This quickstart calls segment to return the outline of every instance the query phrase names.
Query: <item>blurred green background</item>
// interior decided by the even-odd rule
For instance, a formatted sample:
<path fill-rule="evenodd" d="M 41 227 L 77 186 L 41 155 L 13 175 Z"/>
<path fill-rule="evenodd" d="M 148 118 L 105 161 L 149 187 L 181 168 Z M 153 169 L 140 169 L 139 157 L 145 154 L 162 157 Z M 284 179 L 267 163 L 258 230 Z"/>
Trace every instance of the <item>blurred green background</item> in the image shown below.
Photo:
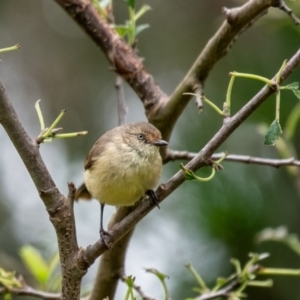
<path fill-rule="evenodd" d="M 136 283 L 142 286 L 146 293 L 161 299 L 163 294 L 156 278 L 144 272 L 144 268 L 156 268 L 170 277 L 167 281 L 171 291 L 172 299 L 177 300 L 197 295 L 191 290 L 197 283 L 183 266 L 190 261 L 208 283 L 212 284 L 218 276 L 228 276 L 233 269 L 229 262 L 231 256 L 246 262 L 249 252 L 269 252 L 272 256 L 263 263 L 270 267 L 299 268 L 300 258 L 284 245 L 270 242 L 257 245 L 254 240 L 256 234 L 264 228 L 284 225 L 293 233 L 300 234 L 300 196 L 295 184 L 295 179 L 284 169 L 224 162 L 224 171 L 218 173 L 214 180 L 208 183 L 186 182 L 164 201 L 160 210 L 155 210 L 138 225 L 129 249 L 126 272 L 136 277 Z M 26 129 L 33 138 L 39 134 L 39 124 L 33 104 L 39 99 L 48 126 L 64 107 L 68 111 L 61 124 L 65 132 L 88 130 L 88 136 L 64 140 L 58 140 L 41 146 L 42 155 L 59 189 L 66 194 L 68 181 L 74 181 L 77 185 L 81 184 L 85 156 L 96 139 L 107 130 L 117 125 L 117 104 L 114 86 L 115 75 L 101 52 L 73 21 L 53 0 L 0 0 L 0 49 L 18 43 L 22 46 L 20 50 L 1 55 L 0 78 L 10 98 Z M 145 3 L 153 8 L 139 22 L 151 25 L 139 37 L 139 55 L 145 59 L 145 66 L 166 93 L 171 94 L 209 39 L 224 21 L 221 6 L 232 7 L 239 5 L 247 1 L 154 0 L 144 1 L 138 0 L 137 7 Z M 46 258 L 57 250 L 56 237 L 44 207 L 26 170 L 2 127 L 0 128 L 0 267 L 26 274 L 19 257 L 19 249 L 24 244 L 30 244 L 39 248 Z M 274 8 L 239 37 L 226 57 L 216 65 L 206 83 L 205 95 L 220 107 L 224 101 L 229 78 L 227 73 L 234 71 L 257 74 L 267 77 L 273 76 L 286 58 L 291 57 L 300 47 L 300 30 L 286 14 Z M 222 125 L 222 120 L 207 106 L 201 115 L 192 100 L 175 127 L 170 143 L 171 148 L 198 152 Z M 263 145 L 264 138 L 258 131 L 259 124 L 270 124 L 275 116 L 275 100 L 273 96 L 255 112 L 225 143 L 219 151 L 226 150 L 230 153 L 274 158 L 278 157 L 277 149 Z M 84 247 L 98 239 L 99 217 L 99 203 L 77 203 L 75 207 L 79 244 Z M 273 289 L 247 289 L 249 299 L 265 300 L 300 299 L 300 278 L 276 277 Z M 233 112 L 235 112 L 256 93 L 263 84 L 243 79 L 236 79 L 233 91 Z M 130 88 L 125 86 L 125 93 L 129 111 L 127 117 L 128 122 L 146 120 L 142 104 Z M 287 92 L 282 94 L 281 122 L 283 129 L 288 116 L 298 101 L 291 93 Z M 124 23 L 127 17 L 127 9 L 124 1 L 115 1 L 116 23 Z M 180 161 L 167 164 L 163 169 L 162 183 L 178 171 Z M 95 264 L 85 277 L 84 285 L 88 288 L 93 280 L 96 269 Z M 300 2 L 287 1 L 300 18 Z M 294 138 L 294 148 L 300 152 L 299 129 Z M 300 81 L 299 68 L 287 82 Z M 125 287 L 120 283 L 117 299 L 123 299 Z M 106 223 L 114 209 L 109 207 L 105 212 Z M 199 170 L 200 176 L 207 174 L 206 170 Z M 26 276 L 27 282 L 32 283 L 30 276 Z"/>

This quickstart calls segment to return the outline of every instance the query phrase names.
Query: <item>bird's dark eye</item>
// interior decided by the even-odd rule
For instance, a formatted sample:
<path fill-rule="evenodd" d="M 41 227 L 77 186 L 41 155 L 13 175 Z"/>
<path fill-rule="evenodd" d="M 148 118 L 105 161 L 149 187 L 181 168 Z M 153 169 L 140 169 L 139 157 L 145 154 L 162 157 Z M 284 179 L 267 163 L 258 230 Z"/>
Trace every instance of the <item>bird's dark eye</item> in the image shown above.
<path fill-rule="evenodd" d="M 145 138 L 144 134 L 140 133 L 139 134 L 138 132 L 137 137 L 139 140 L 144 140 Z"/>

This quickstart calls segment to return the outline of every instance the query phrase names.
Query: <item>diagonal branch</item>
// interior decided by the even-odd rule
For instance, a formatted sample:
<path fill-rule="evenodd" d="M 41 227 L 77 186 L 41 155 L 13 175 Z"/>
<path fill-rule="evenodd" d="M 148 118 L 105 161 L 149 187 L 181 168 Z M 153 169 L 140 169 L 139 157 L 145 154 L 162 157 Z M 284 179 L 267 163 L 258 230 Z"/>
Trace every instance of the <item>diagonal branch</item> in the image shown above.
<path fill-rule="evenodd" d="M 216 33 L 209 41 L 185 77 L 175 90 L 170 99 L 155 82 L 153 78 L 145 69 L 141 59 L 136 54 L 134 51 L 98 13 L 89 0 L 55 0 L 86 32 L 101 49 L 116 72 L 122 76 L 133 89 L 141 99 L 144 105 L 147 117 L 150 123 L 154 124 L 162 133 L 164 139 L 169 140 L 174 126 L 178 118 L 181 114 L 191 98 L 191 96 L 183 95 L 183 93 L 196 91 L 203 88 L 205 81 L 213 67 L 223 56 L 227 54 L 232 44 L 240 34 L 244 32 L 249 26 L 265 13 L 268 8 L 273 6 L 282 8 L 282 1 L 276 0 L 248 1 L 243 6 L 232 9 L 223 9 L 227 19 Z"/>
<path fill-rule="evenodd" d="M 290 18 L 294 21 L 295 25 L 299 25 L 300 24 L 300 20 L 287 5 L 286 5 L 284 0 L 276 0 L 277 4 L 276 6 L 283 11 L 288 14 Z"/>
<path fill-rule="evenodd" d="M 12 105 L 7 96 L 4 87 L 0 81 L 0 122 L 6 131 L 23 161 L 30 175 L 34 182 L 38 192 L 46 207 L 47 211 L 54 226 L 57 234 L 59 250 L 62 269 L 62 292 L 64 299 L 78 299 L 80 295 L 80 286 L 81 280 L 87 268 L 84 262 L 80 265 L 76 264 L 76 257 L 79 251 L 77 243 L 73 207 L 73 202 L 75 187 L 69 183 L 69 195 L 67 199 L 60 193 L 50 175 L 39 153 L 39 146 L 36 140 L 31 139 L 23 127 Z"/>
<path fill-rule="evenodd" d="M 218 61 L 229 52 L 233 42 L 255 22 L 266 13 L 268 8 L 273 7 L 279 7 L 283 1 L 275 0 L 265 0 L 261 1 L 248 1 L 243 6 L 231 9 L 222 8 L 227 18 L 215 34 L 208 42 L 184 78 L 176 88 L 168 101 L 160 108 L 159 115 L 154 118 L 149 118 L 150 122 L 158 126 L 162 131 L 164 138 L 168 139 L 177 120 L 191 99 L 191 95 L 184 95 L 184 93 L 196 93 L 199 88 L 203 90 L 207 78 L 210 72 Z M 168 119 L 167 126 L 160 123 L 164 121 L 164 118 Z"/>
<path fill-rule="evenodd" d="M 220 130 L 218 131 L 206 145 L 206 146 L 184 167 L 193 171 L 197 170 L 206 164 L 206 162 L 213 154 L 235 130 L 243 122 L 271 95 L 275 92 L 272 88 L 265 86 L 243 107 L 231 118 L 227 118 Z M 114 226 L 109 232 L 112 235 L 107 237 L 107 242 L 114 244 L 123 236 L 128 232 L 142 219 L 156 206 L 151 203 L 149 199 L 147 199 L 134 209 L 135 210 L 131 213 L 119 223 Z M 156 192 L 158 198 L 160 202 L 168 196 L 185 181 L 184 174 L 179 170 L 169 181 L 164 184 L 160 185 Z M 84 251 L 80 252 L 79 263 L 83 261 L 89 264 L 93 263 L 97 257 L 106 251 L 105 244 L 104 246 L 99 239 L 96 243 L 90 246 Z M 298 50 L 293 57 L 289 60 L 281 74 L 280 83 L 286 79 L 300 64 L 300 50 Z"/>
<path fill-rule="evenodd" d="M 40 155 L 38 143 L 30 138 L 21 123 L 9 99 L 1 82 L 0 83 L 0 123 L 6 131 L 23 161 L 45 205 L 47 209 L 55 209 L 60 206 L 64 198 L 57 189 Z"/>
<path fill-rule="evenodd" d="M 146 111 L 150 110 L 153 115 L 157 110 L 160 102 L 166 101 L 167 97 L 165 94 L 155 82 L 153 78 L 144 68 L 142 61 L 131 47 L 116 32 L 98 13 L 92 4 L 90 0 L 55 0 L 86 32 L 91 38 L 101 49 L 107 58 L 114 70 L 125 79 L 141 99 L 143 101 Z"/>

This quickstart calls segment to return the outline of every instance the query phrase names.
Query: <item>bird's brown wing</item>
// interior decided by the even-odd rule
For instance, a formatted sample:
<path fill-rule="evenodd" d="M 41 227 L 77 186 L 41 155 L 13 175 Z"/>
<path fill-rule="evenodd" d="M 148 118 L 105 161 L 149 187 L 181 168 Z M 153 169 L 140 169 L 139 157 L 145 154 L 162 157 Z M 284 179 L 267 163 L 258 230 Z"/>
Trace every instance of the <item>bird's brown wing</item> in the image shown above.
<path fill-rule="evenodd" d="M 75 197 L 74 197 L 77 202 L 80 199 L 87 200 L 91 200 L 92 198 L 92 197 L 88 190 L 87 189 L 85 184 L 84 183 L 76 190 L 75 195 Z"/>
<path fill-rule="evenodd" d="M 85 170 L 92 169 L 94 164 L 104 151 L 108 144 L 109 140 L 111 140 L 112 130 L 110 130 L 100 137 L 95 143 L 89 152 L 87 156 L 84 164 L 84 168 Z"/>
<path fill-rule="evenodd" d="M 86 158 L 84 165 L 84 169 L 87 170 L 91 170 L 97 160 L 101 155 L 107 146 L 113 132 L 109 131 L 102 136 L 97 140 L 89 152 Z M 89 200 L 93 199 L 85 184 L 83 183 L 76 191 L 75 196 L 75 200 L 83 199 L 84 200 Z"/>

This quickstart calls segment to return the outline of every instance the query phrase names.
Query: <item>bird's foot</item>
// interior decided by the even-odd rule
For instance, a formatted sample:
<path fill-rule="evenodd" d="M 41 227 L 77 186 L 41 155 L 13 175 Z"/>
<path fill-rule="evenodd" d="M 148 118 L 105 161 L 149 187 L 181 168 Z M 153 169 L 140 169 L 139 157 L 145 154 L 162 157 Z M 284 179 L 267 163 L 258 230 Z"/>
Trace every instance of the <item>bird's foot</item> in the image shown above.
<path fill-rule="evenodd" d="M 106 236 L 112 236 L 109 232 L 104 230 L 105 229 L 100 229 L 100 236 L 101 240 L 103 243 L 107 248 L 109 251 L 112 247 L 112 245 L 106 241 Z"/>
<path fill-rule="evenodd" d="M 153 204 L 155 204 L 160 210 L 159 202 L 157 197 L 154 191 L 152 190 L 147 190 L 146 193 L 150 199 L 152 203 Z"/>

